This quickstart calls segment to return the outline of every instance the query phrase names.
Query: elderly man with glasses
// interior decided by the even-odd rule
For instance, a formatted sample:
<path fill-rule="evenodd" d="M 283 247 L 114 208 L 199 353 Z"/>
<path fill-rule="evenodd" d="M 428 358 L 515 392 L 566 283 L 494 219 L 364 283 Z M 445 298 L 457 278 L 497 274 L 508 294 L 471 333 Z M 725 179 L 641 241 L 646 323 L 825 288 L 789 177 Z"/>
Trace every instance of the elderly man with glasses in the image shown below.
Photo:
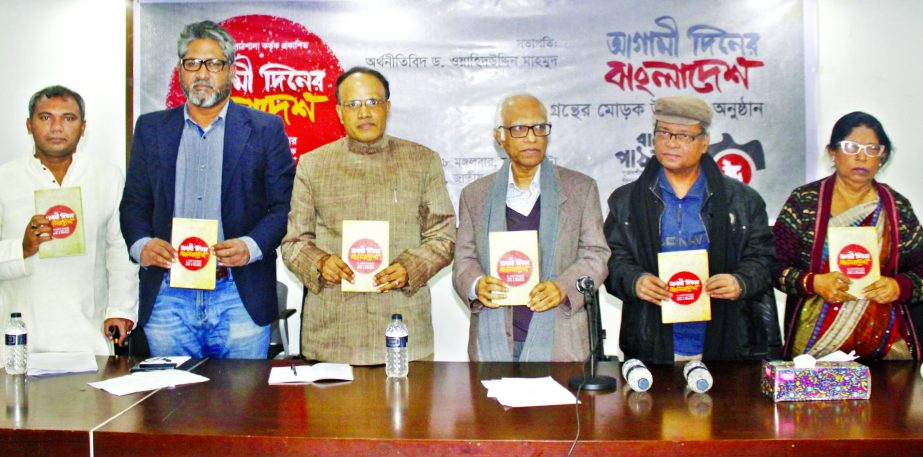
<path fill-rule="evenodd" d="M 604 229 L 611 251 L 606 289 L 623 301 L 620 335 L 620 346 L 626 358 L 636 358 L 655 363 L 671 363 L 684 360 L 733 360 L 778 357 L 781 343 L 779 324 L 771 284 L 774 248 L 763 200 L 755 190 L 738 181 L 722 175 L 708 151 L 712 111 L 707 103 L 695 97 L 674 96 L 657 99 L 654 106 L 654 155 L 637 180 L 614 191 L 608 200 L 609 210 Z M 711 299 L 711 321 L 664 324 L 661 317 L 661 302 L 672 297 L 665 282 L 658 278 L 657 253 L 707 249 L 709 274 L 704 289 Z"/>
<path fill-rule="evenodd" d="M 178 76 L 187 101 L 183 106 L 141 115 L 137 121 L 120 210 L 122 231 L 134 261 L 140 263 L 140 321 L 153 355 L 231 358 L 266 358 L 272 321 L 277 316 L 276 273 L 276 249 L 284 236 L 295 166 L 282 118 L 235 104 L 229 98 L 234 76 L 235 43 L 227 31 L 211 21 L 186 25 L 178 40 Z M 219 242 L 209 248 L 219 261 L 213 291 L 170 287 L 170 268 L 177 268 L 176 240 L 171 240 L 173 218 L 217 220 Z"/>
<path fill-rule="evenodd" d="M 401 314 L 409 329 L 408 351 L 410 360 L 429 358 L 433 353 L 433 334 L 430 291 L 426 282 L 451 261 L 455 238 L 455 216 L 447 191 L 440 157 L 437 153 L 421 145 L 385 134 L 391 102 L 388 80 L 380 73 L 370 68 L 354 67 L 337 78 L 337 112 L 346 132 L 346 137 L 323 146 L 301 157 L 297 168 L 286 237 L 281 244 L 284 263 L 306 286 L 303 310 L 302 353 L 307 359 L 342 362 L 359 365 L 381 364 L 385 362 L 383 335 L 392 314 Z M 386 267 L 374 276 L 375 293 L 343 292 L 341 283 L 355 281 L 355 272 L 342 257 L 343 224 L 346 220 L 387 221 L 389 225 L 389 259 L 384 259 Z"/>
<path fill-rule="evenodd" d="M 583 174 L 552 164 L 546 156 L 551 130 L 545 106 L 533 95 L 519 94 L 505 98 L 498 107 L 494 138 L 508 156 L 499 171 L 481 178 L 465 187 L 460 197 L 458 238 L 453 271 L 453 282 L 457 294 L 468 303 L 471 311 L 468 352 L 471 360 L 536 362 L 585 360 L 588 356 L 587 320 L 583 295 L 576 287 L 578 277 L 588 275 L 599 285 L 606 276 L 606 260 L 609 254 L 602 231 L 602 217 L 597 186 L 593 179 Z M 491 249 L 498 249 L 488 242 L 490 232 L 538 231 L 539 281 L 530 291 L 526 306 L 500 306 L 496 301 L 506 296 L 508 288 L 501 279 L 490 275 Z"/>

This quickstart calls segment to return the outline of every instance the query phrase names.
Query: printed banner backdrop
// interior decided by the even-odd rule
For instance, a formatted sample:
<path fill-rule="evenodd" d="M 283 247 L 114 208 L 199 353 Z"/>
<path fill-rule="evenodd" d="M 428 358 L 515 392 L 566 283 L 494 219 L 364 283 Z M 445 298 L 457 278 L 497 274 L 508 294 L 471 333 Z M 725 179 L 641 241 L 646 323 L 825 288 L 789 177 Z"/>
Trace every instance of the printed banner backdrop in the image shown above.
<path fill-rule="evenodd" d="M 181 104 L 184 100 L 176 80 L 176 40 L 184 24 L 207 19 L 222 23 L 239 42 L 232 96 L 236 102 L 277 114 L 285 119 L 293 155 L 298 156 L 344 135 L 335 113 L 334 84 L 340 71 L 356 65 L 374 67 L 390 79 L 392 104 L 387 133 L 422 143 L 441 154 L 449 192 L 455 205 L 463 186 L 498 168 L 505 154 L 493 141 L 497 105 L 505 96 L 528 91 L 546 102 L 553 127 L 548 152 L 555 163 L 587 173 L 598 181 L 604 217 L 608 212 L 605 202 L 612 190 L 637 178 L 652 154 L 652 103 L 659 96 L 680 94 L 699 95 L 714 107 L 715 115 L 710 133 L 712 153 L 725 173 L 748 182 L 764 196 L 770 221 L 774 220 L 791 189 L 805 182 L 806 110 L 814 106 L 813 91 L 806 91 L 804 8 L 803 0 L 736 1 L 732 0 L 586 0 L 578 2 L 550 0 L 309 1 L 305 2 L 197 3 L 168 0 L 142 0 L 135 12 L 135 115 Z M 467 360 L 468 310 L 452 289 L 450 267 L 431 280 L 436 360 Z M 601 295 L 606 354 L 618 354 L 619 301 L 606 293 Z M 279 278 L 290 286 L 289 307 L 300 309 L 300 283 L 284 272 Z M 297 352 L 300 325 L 295 324 L 290 338 Z"/>
<path fill-rule="evenodd" d="M 492 140 L 496 106 L 503 97 L 518 92 L 532 92 L 546 103 L 553 128 L 548 153 L 556 163 L 588 174 L 597 180 L 603 202 L 614 189 L 637 178 L 652 153 L 652 104 L 655 97 L 677 94 L 699 95 L 713 106 L 715 115 L 711 132 L 712 153 L 725 173 L 749 183 L 764 195 L 770 219 L 774 219 L 790 190 L 804 182 L 805 122 L 804 36 L 801 1 L 591 1 L 571 2 L 528 0 L 508 2 L 460 1 L 193 3 L 142 3 L 141 16 L 137 114 L 179 105 L 184 101 L 176 79 L 176 40 L 182 25 L 207 18 L 222 23 L 237 40 L 236 76 L 232 95 L 235 101 L 284 117 L 296 157 L 344 135 L 335 112 L 334 84 L 340 70 L 361 64 L 381 71 L 390 79 L 392 106 L 388 132 L 423 144 L 441 153 L 450 194 L 455 202 L 463 186 L 497 169 L 504 154 Z"/>

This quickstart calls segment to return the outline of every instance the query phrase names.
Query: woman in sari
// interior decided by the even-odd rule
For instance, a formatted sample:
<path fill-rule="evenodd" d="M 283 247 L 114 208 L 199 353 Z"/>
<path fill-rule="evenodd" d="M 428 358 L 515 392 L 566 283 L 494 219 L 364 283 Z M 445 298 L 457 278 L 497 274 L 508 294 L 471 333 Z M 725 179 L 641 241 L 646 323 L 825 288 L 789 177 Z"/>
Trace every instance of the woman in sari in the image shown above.
<path fill-rule="evenodd" d="M 842 117 L 835 124 L 826 151 L 833 162 L 835 171 L 831 176 L 795 189 L 788 198 L 773 228 L 778 261 L 774 277 L 776 287 L 787 295 L 784 326 L 785 338 L 784 355 L 788 358 L 805 352 L 818 357 L 839 350 L 849 352 L 853 350 L 863 359 L 920 359 L 920 336 L 915 326 L 923 315 L 916 317 L 923 307 L 910 305 L 920 303 L 923 290 L 923 233 L 909 201 L 886 185 L 875 181 L 876 173 L 894 156 L 890 141 L 878 119 L 864 112 L 853 112 Z M 863 289 L 864 299 L 846 293 L 851 279 L 841 272 L 829 268 L 827 238 L 828 227 L 874 227 L 877 233 L 881 278 Z"/>

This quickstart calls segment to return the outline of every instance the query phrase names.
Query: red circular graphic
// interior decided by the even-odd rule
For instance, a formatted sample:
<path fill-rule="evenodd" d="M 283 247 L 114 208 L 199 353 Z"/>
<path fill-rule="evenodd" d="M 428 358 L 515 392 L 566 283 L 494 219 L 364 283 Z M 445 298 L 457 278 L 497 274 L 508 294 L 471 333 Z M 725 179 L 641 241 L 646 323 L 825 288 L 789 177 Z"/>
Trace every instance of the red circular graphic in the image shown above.
<path fill-rule="evenodd" d="M 680 305 L 688 305 L 697 301 L 701 295 L 703 288 L 703 284 L 701 279 L 693 273 L 686 271 L 682 271 L 673 275 L 668 282 L 667 286 L 672 296 L 672 301 Z"/>
<path fill-rule="evenodd" d="M 210 252 L 208 244 L 203 240 L 197 237 L 190 237 L 183 240 L 178 247 L 177 252 L 179 263 L 182 267 L 192 271 L 196 271 L 206 266 L 210 258 Z"/>
<path fill-rule="evenodd" d="M 284 120 L 292 154 L 296 158 L 303 154 L 340 138 L 345 134 L 336 112 L 335 80 L 343 71 L 338 59 L 323 40 L 300 24 L 284 18 L 266 15 L 243 15 L 229 18 L 219 23 L 236 40 L 235 75 L 232 79 L 231 99 L 236 103 L 281 116 Z M 165 104 L 169 108 L 182 105 L 186 100 L 179 82 L 177 68 L 173 68 Z"/>
<path fill-rule="evenodd" d="M 837 266 L 840 271 L 850 278 L 855 279 L 862 278 L 869 274 L 872 268 L 872 257 L 868 250 L 861 245 L 853 244 L 849 244 L 842 249 L 837 256 Z"/>
<path fill-rule="evenodd" d="M 45 213 L 45 217 L 49 222 L 52 229 L 51 238 L 60 239 L 67 238 L 75 232 L 77 225 L 77 219 L 76 214 L 70 207 L 63 205 L 56 205 L 49 208 Z"/>
<path fill-rule="evenodd" d="M 715 156 L 715 161 L 723 174 L 741 181 L 746 184 L 750 183 L 753 175 L 754 165 L 747 155 L 737 150 L 725 150 Z"/>
<path fill-rule="evenodd" d="M 383 259 L 383 251 L 379 244 L 370 239 L 360 239 L 353 243 L 348 250 L 348 263 L 355 273 L 368 274 L 377 270 L 382 263 Z"/>
<path fill-rule="evenodd" d="M 500 279 L 509 286 L 514 287 L 522 285 L 529 281 L 533 272 L 533 265 L 531 259 L 525 254 L 520 251 L 513 250 L 505 253 L 498 258 L 497 271 Z"/>

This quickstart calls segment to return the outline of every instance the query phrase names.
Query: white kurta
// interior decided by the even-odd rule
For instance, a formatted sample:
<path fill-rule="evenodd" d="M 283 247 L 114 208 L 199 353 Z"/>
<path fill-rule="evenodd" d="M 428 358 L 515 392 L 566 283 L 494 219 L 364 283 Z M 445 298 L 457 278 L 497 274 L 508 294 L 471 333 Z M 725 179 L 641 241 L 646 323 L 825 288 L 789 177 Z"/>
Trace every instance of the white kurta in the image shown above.
<path fill-rule="evenodd" d="M 103 323 L 106 318 L 125 318 L 137 323 L 137 266 L 130 261 L 125 243 L 120 231 L 118 208 L 124 183 L 121 171 L 113 165 L 76 152 L 60 187 L 81 187 L 85 245 L 85 254 L 75 256 L 40 259 L 39 253 L 23 260 L 22 239 L 28 222 L 35 213 L 33 190 L 59 187 L 51 172 L 43 167 L 41 162 L 30 154 L 0 166 L 0 328 L 4 328 L 12 312 L 21 312 L 28 329 L 29 352 L 62 351 L 91 351 L 102 356 L 111 354 L 111 345 L 104 334 Z"/>

